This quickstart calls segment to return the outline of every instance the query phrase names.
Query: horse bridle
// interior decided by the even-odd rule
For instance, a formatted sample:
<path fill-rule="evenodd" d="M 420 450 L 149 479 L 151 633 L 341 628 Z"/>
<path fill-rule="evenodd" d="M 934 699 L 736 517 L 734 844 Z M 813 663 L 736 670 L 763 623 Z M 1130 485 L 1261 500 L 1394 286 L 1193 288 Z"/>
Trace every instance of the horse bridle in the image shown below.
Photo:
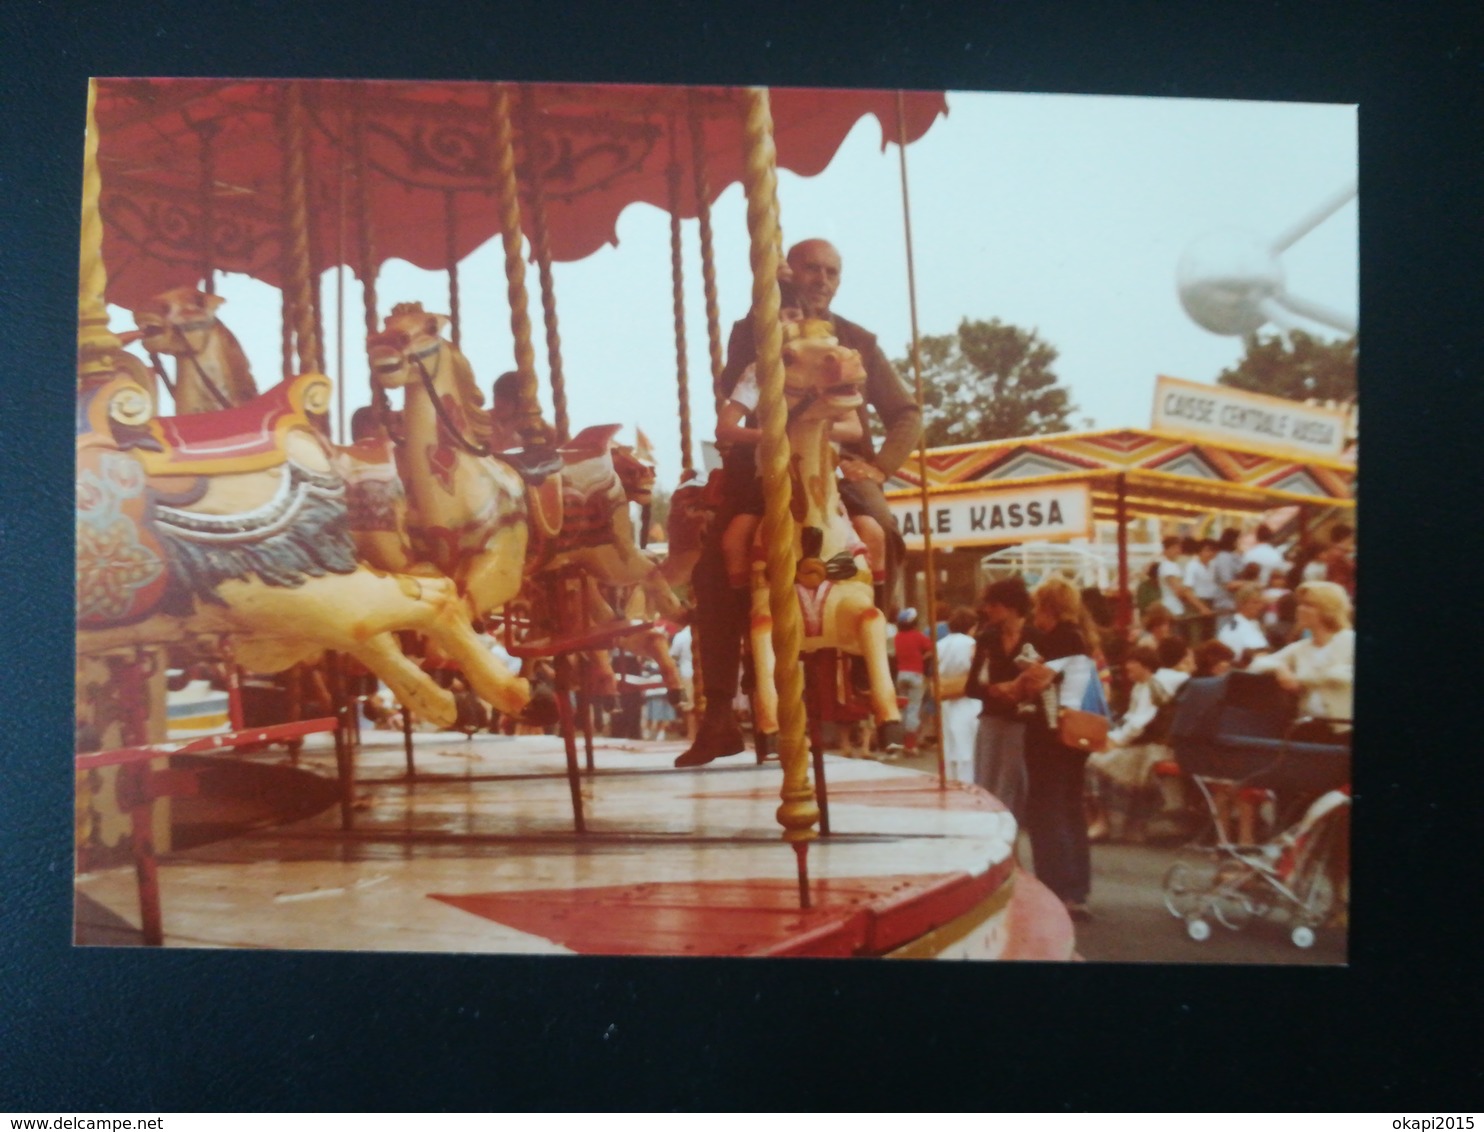
<path fill-rule="evenodd" d="M 213 328 L 216 324 L 215 318 L 209 315 L 205 318 L 192 323 L 180 325 L 181 339 L 187 351 L 183 356 L 190 360 L 200 381 L 216 400 L 222 409 L 231 409 L 232 405 L 230 401 L 205 372 L 198 359 L 197 353 L 191 346 L 186 334 L 192 331 Z M 167 377 L 158 353 L 152 350 L 147 350 L 156 374 L 165 385 L 174 400 L 178 401 L 177 388 Z"/>
<path fill-rule="evenodd" d="M 468 440 L 459 430 L 448 414 L 437 393 L 433 375 L 429 373 L 422 359 L 429 354 L 439 352 L 439 366 L 441 367 L 441 350 L 443 343 L 440 341 L 425 350 L 413 353 L 410 356 L 419 373 L 421 381 L 429 396 L 439 420 L 459 446 L 468 453 L 477 457 L 488 457 L 493 455 L 493 451 L 485 446 L 476 444 Z"/>

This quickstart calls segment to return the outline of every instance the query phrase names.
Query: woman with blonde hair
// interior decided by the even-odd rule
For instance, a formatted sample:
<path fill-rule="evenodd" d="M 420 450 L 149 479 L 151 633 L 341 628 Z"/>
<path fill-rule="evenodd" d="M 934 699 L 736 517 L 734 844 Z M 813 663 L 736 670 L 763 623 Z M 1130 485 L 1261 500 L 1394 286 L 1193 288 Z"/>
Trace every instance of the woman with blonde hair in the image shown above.
<path fill-rule="evenodd" d="M 1354 631 L 1351 625 L 1351 603 L 1345 588 L 1329 581 L 1312 581 L 1301 584 L 1296 591 L 1296 628 L 1306 633 L 1301 639 L 1270 655 L 1262 656 L 1252 662 L 1248 671 L 1273 673 L 1281 688 L 1301 695 L 1300 713 L 1347 723 L 1353 715 Z"/>
<path fill-rule="evenodd" d="M 1043 710 L 1037 710 L 1028 720 L 1025 739 L 1028 784 L 1027 829 L 1030 838 L 1035 876 L 1063 901 L 1074 920 L 1091 919 L 1086 905 L 1091 885 L 1090 853 L 1084 805 L 1084 770 L 1088 753 L 1061 743 L 1058 730 Z M 1042 582 L 1032 594 L 1032 619 L 1034 630 L 1029 639 L 1043 662 L 1027 666 L 1019 680 L 1021 699 L 1037 700 L 1057 675 L 1046 663 L 1075 656 L 1094 657 L 1095 639 L 1088 638 L 1088 619 L 1075 586 L 1055 575 Z"/>

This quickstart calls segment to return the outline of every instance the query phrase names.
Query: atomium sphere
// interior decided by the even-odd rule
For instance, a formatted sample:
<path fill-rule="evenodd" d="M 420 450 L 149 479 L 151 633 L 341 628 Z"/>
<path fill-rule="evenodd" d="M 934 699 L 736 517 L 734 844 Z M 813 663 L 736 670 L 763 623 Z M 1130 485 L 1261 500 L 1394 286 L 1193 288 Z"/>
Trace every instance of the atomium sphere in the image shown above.
<path fill-rule="evenodd" d="M 1199 325 L 1215 334 L 1242 335 L 1255 331 L 1269 320 L 1259 305 L 1284 293 L 1285 274 L 1281 263 L 1271 246 L 1253 234 L 1235 229 L 1222 229 L 1200 236 L 1189 245 L 1177 265 L 1177 290 L 1186 313 Z"/>

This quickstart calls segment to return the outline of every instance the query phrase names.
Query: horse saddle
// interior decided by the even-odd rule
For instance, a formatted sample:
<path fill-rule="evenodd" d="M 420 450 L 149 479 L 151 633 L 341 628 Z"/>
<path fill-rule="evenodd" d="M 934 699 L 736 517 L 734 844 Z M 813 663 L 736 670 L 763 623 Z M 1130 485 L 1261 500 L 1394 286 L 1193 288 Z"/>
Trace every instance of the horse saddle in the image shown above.
<path fill-rule="evenodd" d="M 551 446 L 535 446 L 496 452 L 494 456 L 514 469 L 529 486 L 540 487 L 547 478 L 561 470 L 564 460 L 559 450 Z"/>
<path fill-rule="evenodd" d="M 237 407 L 213 412 L 171 417 L 155 417 L 147 392 L 117 380 L 104 387 L 85 409 L 87 430 L 111 439 L 120 450 L 132 450 L 149 475 L 210 475 L 259 471 L 284 464 L 286 457 L 283 445 L 284 434 L 297 426 L 327 437 L 327 417 L 332 385 L 327 376 L 306 374 L 290 379 Z"/>

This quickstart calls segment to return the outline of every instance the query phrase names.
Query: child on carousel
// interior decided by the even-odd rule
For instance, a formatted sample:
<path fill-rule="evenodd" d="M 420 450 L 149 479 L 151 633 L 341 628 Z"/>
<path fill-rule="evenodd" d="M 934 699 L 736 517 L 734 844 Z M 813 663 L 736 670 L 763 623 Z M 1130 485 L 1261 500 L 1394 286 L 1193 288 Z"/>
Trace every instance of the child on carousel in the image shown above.
<path fill-rule="evenodd" d="M 723 455 L 724 511 L 733 515 L 721 537 L 729 583 L 736 588 L 745 587 L 749 582 L 753 544 L 764 507 L 762 484 L 756 465 L 756 450 L 762 436 L 756 415 L 760 394 L 755 365 L 749 365 L 743 372 L 718 415 L 716 442 Z M 867 561 L 874 577 L 881 580 L 885 574 L 886 536 L 880 524 L 853 501 L 851 493 L 841 490 L 841 500 L 854 529 L 865 545 Z M 826 320 L 805 318 L 787 280 L 780 280 L 782 303 L 780 311 L 784 342 L 803 337 L 833 336 L 833 325 Z M 862 425 L 858 414 L 832 424 L 830 435 L 835 444 L 861 440 Z"/>

